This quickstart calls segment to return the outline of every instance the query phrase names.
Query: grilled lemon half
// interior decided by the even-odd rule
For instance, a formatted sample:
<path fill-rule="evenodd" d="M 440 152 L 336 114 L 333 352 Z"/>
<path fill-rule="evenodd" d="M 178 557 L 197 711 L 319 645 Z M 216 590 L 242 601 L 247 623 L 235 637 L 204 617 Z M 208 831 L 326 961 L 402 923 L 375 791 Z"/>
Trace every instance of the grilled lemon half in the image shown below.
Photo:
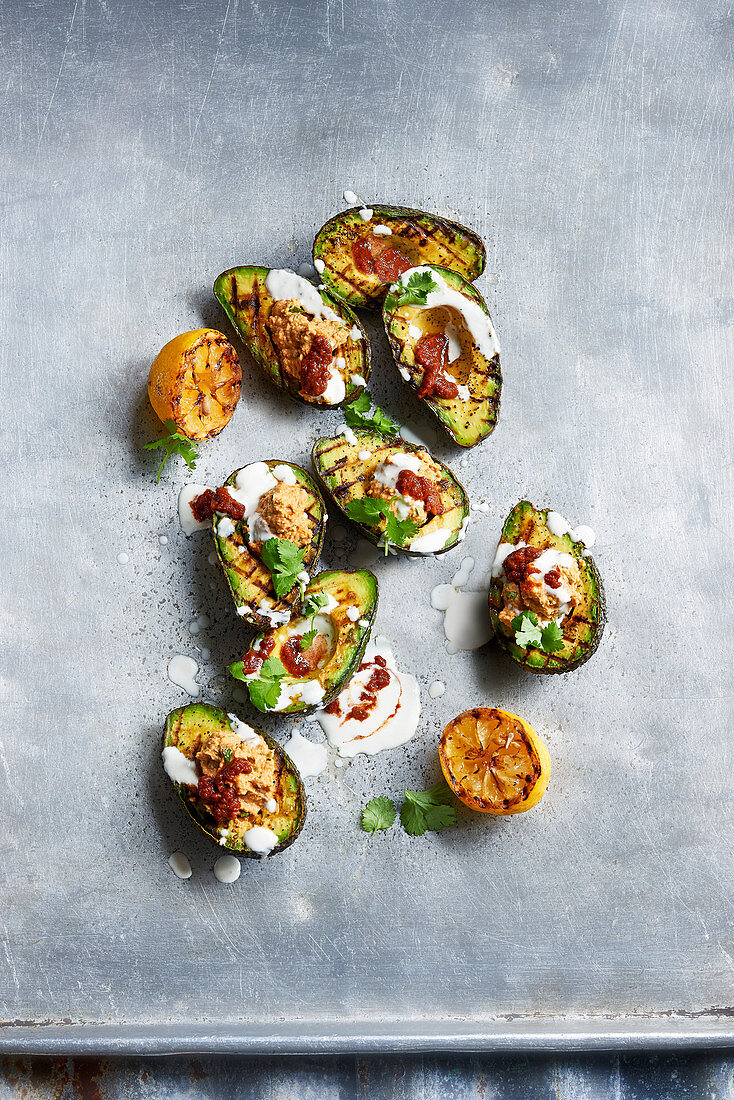
<path fill-rule="evenodd" d="M 191 440 L 202 441 L 218 434 L 231 419 L 240 396 L 241 382 L 241 370 L 237 353 L 224 335 L 216 330 L 200 329 L 181 334 L 165 345 L 154 361 L 149 371 L 148 390 L 151 405 L 161 421 L 172 420 L 178 429 Z"/>

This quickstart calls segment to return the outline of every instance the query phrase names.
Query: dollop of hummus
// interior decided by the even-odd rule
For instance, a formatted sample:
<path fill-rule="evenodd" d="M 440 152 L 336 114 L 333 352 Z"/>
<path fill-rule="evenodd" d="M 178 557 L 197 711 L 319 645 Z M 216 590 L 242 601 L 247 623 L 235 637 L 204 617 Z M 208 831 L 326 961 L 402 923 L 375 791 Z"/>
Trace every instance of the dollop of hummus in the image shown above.
<path fill-rule="evenodd" d="M 265 323 L 283 369 L 291 377 L 300 381 L 300 368 L 302 360 L 310 351 L 315 337 L 320 336 L 327 338 L 334 352 L 346 342 L 350 331 L 346 324 L 312 316 L 304 311 L 303 307 L 297 299 L 283 299 L 275 302 Z"/>
<path fill-rule="evenodd" d="M 241 773 L 235 777 L 232 785 L 239 800 L 239 809 L 234 824 L 240 819 L 240 815 L 256 815 L 270 798 L 277 798 L 279 769 L 275 753 L 262 738 L 245 741 L 235 732 L 212 732 L 205 737 L 196 756 L 196 761 L 202 774 L 213 778 L 224 764 L 236 759 L 245 759 L 252 765 L 252 772 Z M 242 827 L 247 828 L 251 822 L 245 820 Z"/>
<path fill-rule="evenodd" d="M 307 546 L 312 538 L 315 522 L 308 511 L 313 499 L 303 487 L 279 482 L 275 488 L 263 495 L 260 499 L 257 510 L 273 536 L 291 541 L 300 548 Z M 260 550 L 261 544 L 253 543 L 253 549 Z"/>

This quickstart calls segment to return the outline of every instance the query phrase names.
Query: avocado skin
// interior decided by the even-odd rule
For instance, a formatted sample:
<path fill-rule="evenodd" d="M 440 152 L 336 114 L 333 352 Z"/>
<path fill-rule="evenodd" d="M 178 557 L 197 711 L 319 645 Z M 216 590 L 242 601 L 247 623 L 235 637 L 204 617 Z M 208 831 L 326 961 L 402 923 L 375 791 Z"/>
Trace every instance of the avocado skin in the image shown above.
<path fill-rule="evenodd" d="M 377 612 L 379 589 L 377 577 L 370 570 L 358 570 L 352 571 L 330 570 L 321 573 L 314 577 L 306 592 L 317 590 L 327 590 L 330 584 L 338 585 L 341 578 L 348 577 L 355 583 L 355 577 L 364 583 L 365 591 L 358 605 L 360 610 L 360 618 L 369 620 L 366 627 L 359 627 L 357 623 L 353 624 L 360 632 L 358 643 L 349 657 L 345 666 L 333 681 L 320 702 L 313 705 L 304 705 L 294 701 L 289 708 L 270 712 L 279 715 L 308 715 L 329 705 L 344 688 L 357 670 L 365 652 Z M 252 642 L 250 648 L 265 637 L 278 636 L 289 624 L 284 627 L 277 628 L 257 636 Z M 278 656 L 279 648 L 275 647 L 271 656 Z"/>
<path fill-rule="evenodd" d="M 575 543 L 567 536 L 556 538 L 548 533 L 552 546 L 564 540 L 567 544 L 566 552 L 572 553 L 581 567 L 585 580 L 584 589 L 593 588 L 591 599 L 593 617 L 589 624 L 594 627 L 591 637 L 579 644 L 579 655 L 566 658 L 546 653 L 534 647 L 522 648 L 500 630 L 498 615 L 503 605 L 501 578 L 493 578 L 490 586 L 489 599 L 490 616 L 497 644 L 514 661 L 528 672 L 541 675 L 562 674 L 579 668 L 596 652 L 606 624 L 606 599 L 601 578 L 591 556 L 583 553 L 583 543 Z M 528 501 L 521 501 L 513 509 L 505 521 L 500 541 L 515 543 L 528 540 L 525 536 L 536 527 L 546 527 L 548 509 L 538 510 Z"/>
<path fill-rule="evenodd" d="M 185 722 L 204 727 L 209 733 L 214 729 L 227 730 L 231 728 L 227 719 L 227 713 L 214 705 L 203 703 L 193 703 L 170 712 L 166 719 L 163 736 L 163 748 L 172 745 L 178 745 L 178 734 Z M 295 804 L 296 822 L 292 830 L 268 855 L 276 855 L 283 851 L 295 841 L 303 828 L 307 811 L 306 798 L 302 780 L 294 763 L 275 740 L 259 728 L 252 726 L 277 756 L 283 770 L 296 785 Z M 190 794 L 186 785 L 173 784 L 189 816 L 199 829 L 217 846 L 245 858 L 263 858 L 246 848 L 237 848 L 220 842 L 220 838 L 210 831 L 212 819 L 206 811 L 198 809 L 197 800 Z"/>
<path fill-rule="evenodd" d="M 425 447 L 410 443 L 399 436 L 393 439 L 375 432 L 356 430 L 357 443 L 352 445 L 343 437 L 327 437 L 317 440 L 312 450 L 312 465 L 319 481 L 349 523 L 353 525 L 366 540 L 379 546 L 381 535 L 377 529 L 354 521 L 348 516 L 340 498 L 334 494 L 338 486 L 334 477 L 324 465 L 323 458 L 324 450 L 334 443 L 339 443 L 347 452 L 352 451 L 355 455 L 363 447 L 371 451 L 382 447 L 387 454 L 390 450 L 408 453 L 423 451 L 430 454 Z M 443 470 L 447 478 L 455 488 L 459 497 L 463 520 L 469 516 L 469 501 L 465 489 L 450 469 L 432 455 L 433 459 Z M 413 551 L 400 547 L 392 548 L 398 553 L 423 559 L 443 554 L 455 547 L 461 540 L 458 536 L 462 527 L 458 527 L 454 540 L 442 548 L 429 554 Z M 344 495 L 345 503 L 356 498 Z M 340 469 L 344 467 L 346 460 L 338 464 Z M 460 507 L 456 502 L 451 501 L 455 507 Z"/>
<path fill-rule="evenodd" d="M 265 323 L 270 311 L 269 303 L 273 301 L 267 291 L 265 281 L 271 269 L 257 266 L 238 266 L 221 273 L 214 282 L 213 291 L 247 350 L 269 380 L 295 401 L 321 411 L 337 408 L 339 405 L 327 405 L 304 397 L 300 392 L 297 383 L 282 372 Z M 323 289 L 320 296 L 346 323 L 359 329 L 362 335 L 361 344 L 362 354 L 359 363 L 348 363 L 349 374 L 359 374 L 368 382 L 371 369 L 371 344 L 362 324 L 344 300 Z M 358 396 L 364 388 L 347 380 L 345 397 L 340 405 L 348 404 Z"/>
<path fill-rule="evenodd" d="M 215 531 L 219 517 L 215 515 L 212 519 L 212 530 L 216 551 L 236 607 L 260 603 L 256 594 L 249 601 L 238 588 L 248 586 L 254 589 L 253 576 L 261 571 L 270 575 L 264 563 L 247 549 L 246 555 L 237 551 L 235 562 L 246 558 L 255 565 L 253 572 L 245 577 L 240 576 L 235 566 L 226 560 L 223 547 L 232 544 L 233 535 L 221 539 Z M 294 463 L 278 459 L 262 460 L 271 468 L 278 465 L 287 465 L 294 471 L 300 486 L 313 495 L 319 517 L 312 542 L 307 549 L 312 555 L 304 566 L 311 577 L 316 570 L 324 540 L 326 525 L 326 510 L 323 498 L 318 487 L 309 473 Z M 273 607 L 280 610 L 290 606 L 296 608 L 300 605 L 299 588 L 295 586 L 291 593 L 281 599 L 260 587 L 259 598 L 267 597 L 273 600 Z M 254 612 L 249 612 L 240 617 L 244 623 L 258 629 L 269 626 L 268 619 Z M 235 470 L 225 481 L 225 486 L 232 486 L 239 470 Z"/>
<path fill-rule="evenodd" d="M 383 223 L 389 225 L 391 221 L 398 219 L 408 223 L 408 232 L 417 229 L 430 238 L 438 231 L 455 244 L 458 238 L 457 253 L 466 252 L 466 258 L 452 265 L 445 262 L 440 253 L 431 257 L 430 245 L 420 244 L 416 257 L 419 263 L 440 262 L 472 282 L 483 272 L 486 262 L 486 249 L 483 241 L 475 232 L 460 223 L 417 209 L 378 204 L 372 206 L 373 216 L 370 223 L 363 222 L 359 215 L 359 207 L 348 208 L 335 215 L 321 227 L 314 241 L 313 258 L 327 263 L 321 275 L 322 282 L 337 296 L 354 308 L 379 309 L 389 284 L 377 282 L 374 293 L 367 294 L 330 267 L 327 254 L 341 248 L 349 248 L 350 256 L 348 267 L 354 270 L 351 259 L 351 245 L 358 236 L 366 235 L 371 225 Z M 366 281 L 363 273 L 357 273 L 357 281 Z M 364 233 L 355 233 L 362 228 Z"/>
<path fill-rule="evenodd" d="M 494 431 L 499 417 L 502 385 L 502 377 L 499 351 L 488 361 L 482 357 L 482 362 L 486 364 L 485 379 L 492 390 L 491 394 L 482 394 L 483 399 L 489 403 L 489 414 L 484 418 L 466 419 L 465 412 L 466 403 L 458 399 L 450 402 L 445 399 L 417 398 L 421 403 L 458 446 L 470 448 L 484 441 Z M 416 367 L 411 353 L 411 361 L 405 360 L 403 345 L 396 330 L 397 304 L 399 296 L 388 291 L 383 308 L 383 322 L 396 365 L 405 367 L 410 373 L 410 380 L 402 380 L 416 397 L 423 375 L 422 369 Z M 489 311 L 483 298 L 476 288 L 455 272 L 435 265 L 429 265 L 444 277 L 445 281 L 455 289 L 474 299 L 489 317 Z"/>

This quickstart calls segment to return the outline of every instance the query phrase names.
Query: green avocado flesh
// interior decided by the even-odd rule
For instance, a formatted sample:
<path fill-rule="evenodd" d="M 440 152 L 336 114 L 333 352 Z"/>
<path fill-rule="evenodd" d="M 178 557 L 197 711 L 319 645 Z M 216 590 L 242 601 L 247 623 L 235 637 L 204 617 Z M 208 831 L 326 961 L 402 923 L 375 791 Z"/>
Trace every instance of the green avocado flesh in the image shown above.
<path fill-rule="evenodd" d="M 392 278 L 383 281 L 377 273 L 364 271 L 355 266 L 354 249 L 362 241 L 369 242 L 370 247 L 395 249 L 413 265 L 436 264 L 456 272 L 471 282 L 481 274 L 485 265 L 485 246 L 478 235 L 462 225 L 422 211 L 385 205 L 372 206 L 373 215 L 369 222 L 362 221 L 358 207 L 346 210 L 336 215 L 321 228 L 314 242 L 313 257 L 325 265 L 321 278 L 324 285 L 353 307 L 379 309 Z M 390 235 L 373 233 L 376 225 L 390 229 Z"/>
<path fill-rule="evenodd" d="M 357 670 L 364 654 L 376 613 L 378 598 L 378 582 L 374 574 L 367 570 L 351 571 L 325 571 L 313 578 L 304 595 L 304 604 L 308 606 L 309 598 L 321 593 L 330 598 L 328 605 L 311 616 L 295 619 L 256 638 L 245 656 L 258 652 L 266 638 L 268 656 L 279 659 L 288 668 L 289 658 L 284 655 L 283 648 L 290 638 L 303 636 L 315 628 L 318 633 L 313 645 L 325 645 L 325 650 L 313 670 L 299 676 L 289 670 L 282 682 L 281 696 L 276 705 L 265 709 L 287 714 L 303 714 L 328 705 L 343 689 Z M 304 685 L 316 683 L 323 691 L 323 697 L 303 700 L 295 685 Z M 300 653 L 300 644 L 288 648 Z M 318 642 L 322 636 L 326 643 Z"/>
<path fill-rule="evenodd" d="M 463 539 L 469 515 L 469 502 L 466 492 L 449 468 L 435 458 L 423 447 L 409 443 L 400 437 L 393 440 L 378 433 L 354 431 L 355 442 L 351 442 L 343 435 L 318 440 L 313 448 L 312 459 L 317 476 L 342 512 L 348 517 L 346 509 L 350 502 L 370 495 L 368 485 L 377 466 L 397 454 L 416 454 L 423 460 L 427 459 L 438 467 L 441 476 L 435 482 L 445 509 L 443 515 L 433 516 L 417 532 L 413 539 L 445 531 L 445 542 L 438 549 L 427 551 L 412 551 L 407 547 L 394 547 L 398 552 L 423 556 L 427 553 L 442 553 L 450 549 Z M 360 523 L 354 523 L 363 537 L 377 544 L 383 541 L 384 520 L 380 526 L 370 526 Z M 369 451 L 369 457 L 360 458 L 360 452 Z"/>
<path fill-rule="evenodd" d="M 533 673 L 562 673 L 577 668 L 590 658 L 599 644 L 605 623 L 605 603 L 602 583 L 592 558 L 585 553 L 583 543 L 573 541 L 569 535 L 556 536 L 547 527 L 548 510 L 536 510 L 530 502 L 522 501 L 515 506 L 505 522 L 500 543 L 525 544 L 542 549 L 551 548 L 571 555 L 577 562 L 581 578 L 582 600 L 560 625 L 563 631 L 564 648 L 551 654 L 532 646 L 523 648 L 505 634 L 498 617 L 503 608 L 504 574 L 492 579 L 489 595 L 490 616 L 498 644 L 522 667 Z"/>
<path fill-rule="evenodd" d="M 471 447 L 483 441 L 495 428 L 499 413 L 502 381 L 499 351 L 489 361 L 479 350 L 460 312 L 452 307 L 436 306 L 429 309 L 417 304 L 398 305 L 401 291 L 389 292 L 385 300 L 383 312 L 384 325 L 397 366 L 407 373 L 406 383 L 415 393 L 420 387 L 425 368 L 415 360 L 415 346 L 422 337 L 445 332 L 447 325 L 452 325 L 461 347 L 461 355 L 445 369 L 445 375 L 459 386 L 467 386 L 469 395 L 462 398 L 420 397 L 422 402 L 459 446 Z M 451 288 L 479 304 L 484 314 L 489 317 L 487 306 L 479 292 L 459 275 L 449 270 L 431 265 Z M 421 330 L 419 335 L 411 335 L 410 328 Z"/>
<path fill-rule="evenodd" d="M 267 789 L 268 796 L 276 801 L 277 809 L 271 812 L 263 807 L 254 813 L 244 813 L 237 830 L 228 830 L 238 834 L 222 843 L 217 822 L 197 795 L 195 787 L 185 784 L 174 784 L 187 812 L 199 828 L 214 842 L 245 857 L 257 856 L 244 843 L 241 833 L 247 828 L 260 825 L 271 829 L 278 837 L 278 845 L 268 854 L 273 855 L 282 851 L 294 841 L 300 832 L 306 816 L 306 801 L 302 782 L 296 767 L 277 742 L 260 730 L 250 726 L 262 738 L 275 757 L 275 786 Z M 233 716 L 214 706 L 202 703 L 195 703 L 174 710 L 167 717 L 164 729 L 163 747 L 174 746 L 190 760 L 194 761 L 197 753 L 208 736 L 214 733 L 238 732 Z"/>
<path fill-rule="evenodd" d="M 220 517 L 215 515 L 212 520 L 212 528 L 217 554 L 222 565 L 238 614 L 246 624 L 261 629 L 270 626 L 270 619 L 258 609 L 263 602 L 265 612 L 286 612 L 300 603 L 300 590 L 297 583 L 282 599 L 276 595 L 270 571 L 258 555 L 249 549 L 249 535 L 247 521 L 236 522 L 234 533 L 223 538 L 216 533 Z M 316 570 L 323 542 L 326 523 L 326 513 L 323 499 L 317 485 L 307 472 L 295 464 L 276 460 L 267 460 L 268 467 L 287 466 L 292 470 L 300 487 L 308 492 L 311 502 L 307 510 L 315 525 L 311 542 L 303 551 L 304 570 L 311 576 Z M 239 471 L 233 471 L 224 486 L 233 486 Z"/>
<path fill-rule="evenodd" d="M 319 409 L 335 408 L 318 398 L 302 394 L 298 380 L 285 371 L 279 359 L 266 323 L 275 302 L 268 291 L 266 281 L 270 268 L 243 266 L 230 269 L 219 275 L 214 284 L 214 293 L 235 329 L 258 365 L 270 380 L 296 400 Z M 324 304 L 329 307 L 348 325 L 360 330 L 361 338 L 356 340 L 350 334 L 345 346 L 339 353 L 347 361 L 343 372 L 347 393 L 340 404 L 349 403 L 359 395 L 369 377 L 371 365 L 371 349 L 369 340 L 357 317 L 344 302 L 323 289 L 319 294 Z M 353 375 L 364 380 L 357 383 L 352 381 Z"/>

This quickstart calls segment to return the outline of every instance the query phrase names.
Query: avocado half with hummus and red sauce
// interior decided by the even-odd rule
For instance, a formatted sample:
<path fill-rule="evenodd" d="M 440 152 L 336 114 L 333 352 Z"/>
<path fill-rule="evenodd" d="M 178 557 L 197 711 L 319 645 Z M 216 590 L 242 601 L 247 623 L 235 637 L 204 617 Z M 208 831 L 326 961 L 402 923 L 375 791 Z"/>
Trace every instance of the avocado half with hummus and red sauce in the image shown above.
<path fill-rule="evenodd" d="M 499 347 L 487 306 L 479 292 L 457 273 L 434 265 L 425 265 L 404 271 L 386 295 L 383 311 L 384 325 L 401 377 L 459 446 L 472 447 L 484 440 L 495 428 L 499 413 L 502 381 Z"/>
<path fill-rule="evenodd" d="M 325 532 L 326 512 L 322 496 L 315 482 L 307 472 L 295 464 L 275 459 L 250 464 L 232 473 L 223 487 L 206 493 L 211 493 L 210 510 L 215 546 L 239 615 L 249 625 L 262 629 L 286 622 L 317 566 Z M 302 558 L 301 570 L 287 593 L 277 596 L 272 573 L 262 556 L 264 546 L 272 538 L 288 541 Z"/>
<path fill-rule="evenodd" d="M 405 271 L 421 264 L 436 264 L 456 272 L 469 281 L 478 277 L 484 269 L 486 258 L 485 247 L 479 235 L 459 223 L 419 210 L 386 205 L 376 205 L 370 208 L 351 208 L 337 214 L 318 231 L 313 248 L 314 263 L 325 286 L 354 308 L 379 309 L 389 286 Z"/>
<path fill-rule="evenodd" d="M 602 582 L 587 547 L 593 545 L 595 535 L 589 527 L 571 528 L 566 520 L 554 510 L 538 510 L 527 500 L 515 506 L 505 522 L 493 566 L 489 598 L 490 616 L 498 644 L 522 667 L 533 673 L 563 673 L 579 667 L 593 655 L 601 638 L 605 622 L 605 604 Z"/>
<path fill-rule="evenodd" d="M 241 660 L 230 666 L 230 672 L 247 686 L 252 704 L 261 711 L 288 714 L 303 714 L 328 706 L 347 684 L 360 665 L 376 613 L 378 598 L 378 582 L 373 573 L 366 570 L 351 571 L 325 571 L 314 577 L 304 593 L 300 617 L 255 638 Z"/>
<path fill-rule="evenodd" d="M 243 722 L 235 715 L 208 704 L 194 703 L 172 711 L 166 719 L 162 752 L 164 767 L 192 820 L 215 843 L 242 856 L 257 857 L 275 855 L 291 845 L 302 829 L 306 814 L 306 801 L 300 776 L 294 764 L 276 741 L 263 732 Z"/>
<path fill-rule="evenodd" d="M 369 339 L 355 315 L 343 301 L 291 271 L 252 266 L 240 266 L 224 272 L 214 282 L 214 293 L 252 356 L 268 378 L 294 399 L 321 410 L 353 401 L 366 386 L 371 366 L 371 349 Z"/>
<path fill-rule="evenodd" d="M 463 540 L 469 517 L 469 502 L 465 490 L 453 473 L 423 447 L 409 443 L 400 437 L 393 439 L 379 433 L 348 429 L 337 437 L 319 439 L 313 448 L 312 459 L 317 476 L 342 512 L 356 525 L 362 536 L 388 550 L 415 555 L 444 553 Z"/>

